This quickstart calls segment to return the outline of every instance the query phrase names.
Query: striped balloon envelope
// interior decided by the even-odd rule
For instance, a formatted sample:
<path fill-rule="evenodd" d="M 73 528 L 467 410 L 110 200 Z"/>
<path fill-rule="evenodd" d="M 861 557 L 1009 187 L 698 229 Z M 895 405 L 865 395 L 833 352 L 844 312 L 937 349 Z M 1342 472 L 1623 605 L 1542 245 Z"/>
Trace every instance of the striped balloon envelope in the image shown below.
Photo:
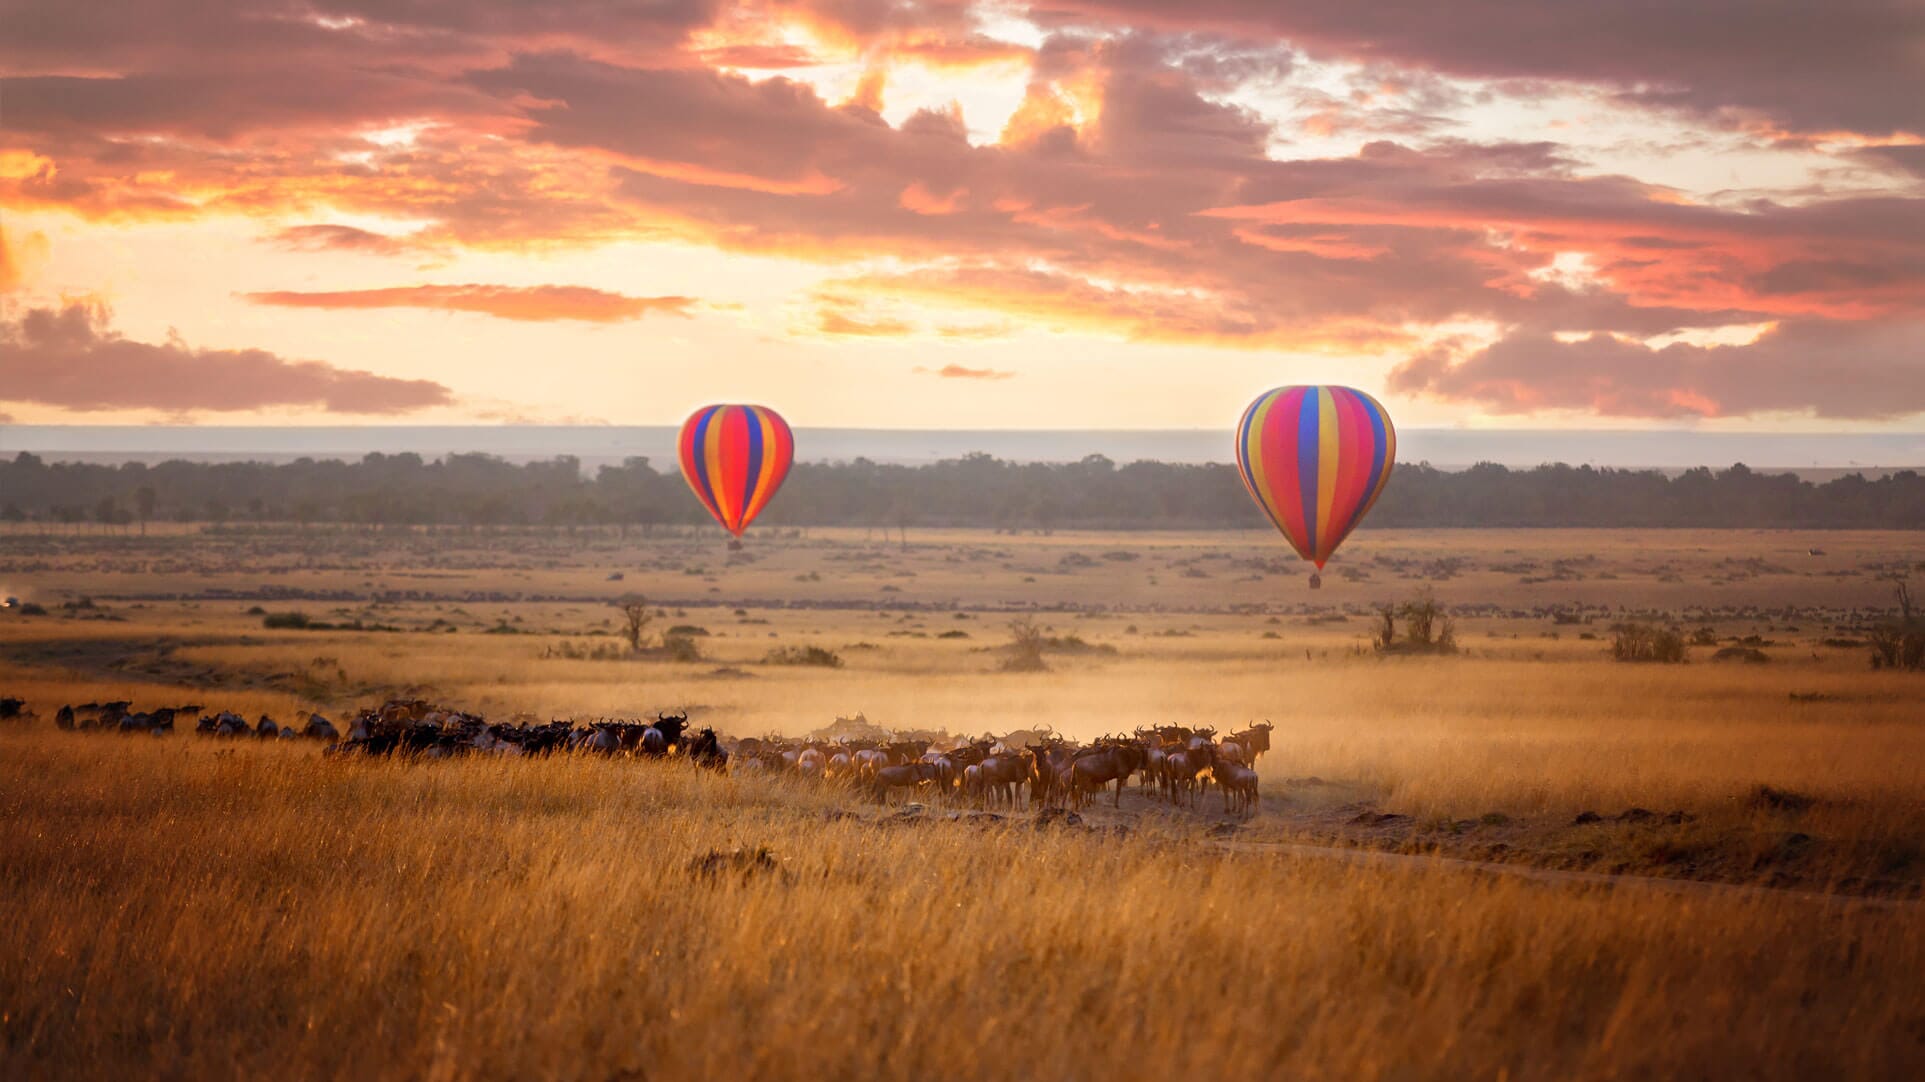
<path fill-rule="evenodd" d="M 790 427 L 774 410 L 755 405 L 714 405 L 698 410 L 683 425 L 679 441 L 679 460 L 685 480 L 713 517 L 737 539 L 764 508 L 785 480 L 793 460 L 794 442 Z"/>
<path fill-rule="evenodd" d="M 1321 570 L 1334 551 L 1363 519 L 1383 490 L 1395 464 L 1396 436 L 1390 417 L 1380 403 L 1364 392 L 1341 386 L 1289 386 L 1260 395 L 1245 412 L 1236 433 L 1237 464 L 1249 493 L 1300 555 Z"/>

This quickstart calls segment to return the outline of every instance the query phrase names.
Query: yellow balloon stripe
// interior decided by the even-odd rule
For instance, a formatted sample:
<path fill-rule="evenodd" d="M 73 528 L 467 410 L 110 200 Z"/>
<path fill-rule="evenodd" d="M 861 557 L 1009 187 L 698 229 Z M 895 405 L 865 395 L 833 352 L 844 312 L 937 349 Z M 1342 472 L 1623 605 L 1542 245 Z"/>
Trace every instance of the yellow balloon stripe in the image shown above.
<path fill-rule="evenodd" d="M 1335 542 L 1336 524 L 1332 522 L 1338 468 L 1340 461 L 1340 425 L 1333 396 L 1326 386 L 1317 389 L 1318 433 L 1319 444 L 1316 536 L 1310 540 L 1316 560 L 1327 559 Z"/>

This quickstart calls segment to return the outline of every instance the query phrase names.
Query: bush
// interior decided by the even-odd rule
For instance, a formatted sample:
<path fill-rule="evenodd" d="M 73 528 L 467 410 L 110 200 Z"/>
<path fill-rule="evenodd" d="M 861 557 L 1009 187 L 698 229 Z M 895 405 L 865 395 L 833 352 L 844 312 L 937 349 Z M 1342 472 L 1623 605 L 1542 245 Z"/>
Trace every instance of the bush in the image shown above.
<path fill-rule="evenodd" d="M 1909 670 L 1925 669 L 1925 616 L 1917 611 L 1909 593 L 1908 583 L 1898 582 L 1895 588 L 1899 612 L 1896 620 L 1872 630 L 1867 639 L 1872 649 L 1871 664 L 1872 669 Z"/>
<path fill-rule="evenodd" d="M 1010 622 L 1011 641 L 1009 647 L 1009 656 L 1004 659 L 1000 669 L 1007 672 L 1040 672 L 1049 669 L 1042 655 L 1047 642 L 1043 631 L 1034 621 L 1026 617 L 1020 617 Z"/>
<path fill-rule="evenodd" d="M 664 636 L 662 647 L 668 660 L 676 662 L 696 662 L 702 660 L 702 652 L 694 637 L 686 634 L 677 634 L 672 631 Z M 836 659 L 835 664 L 840 666 L 840 659 Z"/>
<path fill-rule="evenodd" d="M 310 628 L 312 621 L 308 615 L 299 611 L 277 613 L 267 613 L 262 620 L 263 628 L 277 630 L 304 630 Z"/>
<path fill-rule="evenodd" d="M 1624 662 L 1683 663 L 1686 659 L 1686 644 L 1683 636 L 1674 630 L 1642 624 L 1619 624 L 1612 628 L 1614 635 L 1610 653 L 1616 660 Z"/>
<path fill-rule="evenodd" d="M 1426 587 L 1412 600 L 1399 605 L 1384 605 L 1379 609 L 1380 627 L 1374 638 L 1375 649 L 1382 654 L 1407 653 L 1453 653 L 1457 650 L 1454 621 L 1435 600 Z M 1399 619 L 1405 622 L 1404 635 L 1399 639 L 1396 626 Z"/>
<path fill-rule="evenodd" d="M 763 657 L 763 663 L 767 664 L 841 668 L 844 663 L 842 658 L 833 651 L 817 646 L 809 646 L 780 648 L 771 651 Z"/>

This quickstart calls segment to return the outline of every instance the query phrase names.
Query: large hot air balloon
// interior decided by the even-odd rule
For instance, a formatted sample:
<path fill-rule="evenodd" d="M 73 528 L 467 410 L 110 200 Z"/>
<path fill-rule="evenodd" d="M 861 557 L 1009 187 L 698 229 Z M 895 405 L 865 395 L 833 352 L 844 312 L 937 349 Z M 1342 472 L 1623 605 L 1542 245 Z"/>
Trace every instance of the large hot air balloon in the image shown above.
<path fill-rule="evenodd" d="M 793 463 L 794 439 L 788 424 L 770 408 L 751 405 L 714 405 L 698 410 L 684 423 L 679 440 L 679 462 L 688 484 L 713 517 L 737 539 L 779 489 Z"/>
<path fill-rule="evenodd" d="M 1381 404 L 1364 392 L 1340 386 L 1292 386 L 1275 389 L 1258 397 L 1245 412 L 1237 430 L 1236 449 L 1239 470 L 1252 497 L 1301 556 L 1321 570 L 1329 557 L 1365 516 L 1382 491 L 1393 469 L 1396 446 L 1394 426 Z M 1320 575 L 1311 575 L 1312 588 L 1321 585 Z"/>

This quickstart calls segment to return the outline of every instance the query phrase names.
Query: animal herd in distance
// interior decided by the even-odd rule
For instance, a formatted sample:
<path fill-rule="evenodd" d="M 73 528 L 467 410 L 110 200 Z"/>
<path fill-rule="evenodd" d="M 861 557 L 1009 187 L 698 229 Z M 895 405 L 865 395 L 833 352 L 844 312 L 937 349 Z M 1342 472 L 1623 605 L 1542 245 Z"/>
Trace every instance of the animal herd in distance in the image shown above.
<path fill-rule="evenodd" d="M 239 714 L 190 705 L 134 711 L 130 701 L 62 705 L 54 716 L 57 729 L 165 736 L 187 722 L 203 737 L 321 742 L 326 756 L 430 760 L 472 755 L 543 757 L 564 754 L 679 761 L 740 776 L 785 776 L 845 787 L 885 804 L 897 793 L 968 802 L 983 807 L 1081 809 L 1090 797 L 1114 788 L 1113 805 L 1118 807 L 1131 779 L 1175 806 L 1198 807 L 1213 782 L 1220 791 L 1224 814 L 1255 814 L 1260 797 L 1256 763 L 1270 748 L 1271 722 L 1260 722 L 1219 738 L 1215 729 L 1163 724 L 1081 743 L 1050 734 L 947 739 L 798 739 L 770 737 L 726 741 L 711 728 L 690 731 L 687 714 L 658 713 L 653 721 L 631 720 L 489 722 L 483 715 L 445 708 L 420 700 L 396 700 L 360 712 L 342 727 L 319 713 L 283 725 L 265 714 L 252 724 Z M 0 699 L 0 717 L 33 717 L 24 702 Z"/>

